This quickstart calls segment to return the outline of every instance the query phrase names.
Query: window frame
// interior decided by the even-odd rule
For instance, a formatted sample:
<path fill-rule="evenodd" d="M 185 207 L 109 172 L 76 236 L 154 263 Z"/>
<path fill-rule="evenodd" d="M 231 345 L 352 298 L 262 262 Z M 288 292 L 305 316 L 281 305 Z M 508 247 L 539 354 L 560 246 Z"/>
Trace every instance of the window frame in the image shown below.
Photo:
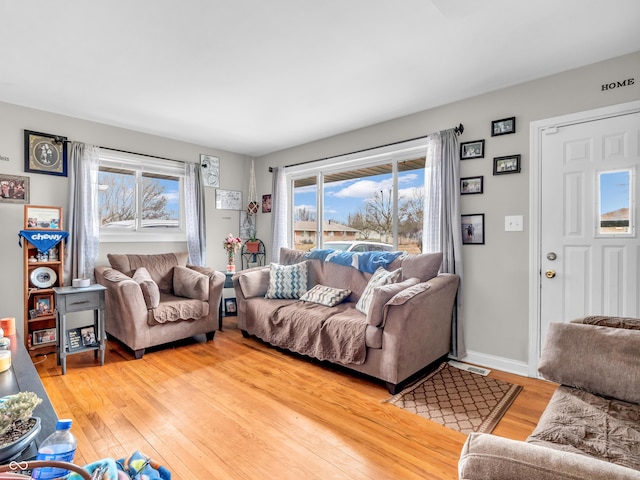
<path fill-rule="evenodd" d="M 135 175 L 136 201 L 136 216 L 134 228 L 100 228 L 100 243 L 119 242 L 186 242 L 185 193 L 186 164 L 182 162 L 139 155 L 132 153 L 99 149 L 99 171 L 104 167 L 119 169 L 130 171 Z M 155 175 L 164 175 L 179 178 L 179 190 L 178 213 L 179 221 L 177 227 L 158 228 L 142 226 L 142 221 L 140 213 L 142 209 L 142 199 L 140 194 L 141 180 L 144 174 Z M 99 185 L 99 174 L 96 180 Z"/>
<path fill-rule="evenodd" d="M 388 164 L 392 164 L 393 196 L 393 225 L 392 229 L 394 250 L 398 248 L 398 163 L 418 157 L 428 158 L 430 148 L 428 138 L 423 138 L 329 158 L 323 160 L 286 167 L 285 171 L 288 185 L 288 229 L 287 236 L 289 245 L 295 245 L 294 196 L 294 182 L 298 180 L 316 176 L 316 240 L 316 247 L 321 249 L 324 242 L 322 233 L 324 213 L 324 176 L 356 169 Z"/>

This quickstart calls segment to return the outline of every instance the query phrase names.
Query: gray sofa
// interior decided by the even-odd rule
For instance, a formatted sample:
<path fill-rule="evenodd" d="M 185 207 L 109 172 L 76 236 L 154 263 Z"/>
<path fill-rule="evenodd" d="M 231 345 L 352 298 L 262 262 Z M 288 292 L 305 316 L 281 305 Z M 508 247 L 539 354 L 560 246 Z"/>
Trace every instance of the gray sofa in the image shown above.
<path fill-rule="evenodd" d="M 110 266 L 96 266 L 95 271 L 96 281 L 107 288 L 105 296 L 105 330 L 110 336 L 114 337 L 133 350 L 136 359 L 142 358 L 147 348 L 172 342 L 194 336 L 205 334 L 208 340 L 213 339 L 219 320 L 219 308 L 225 275 L 210 268 L 187 265 L 188 252 L 148 255 L 108 254 Z"/>
<path fill-rule="evenodd" d="M 539 371 L 547 379 L 560 384 L 542 415 L 534 431 L 524 443 L 487 434 L 471 434 L 464 445 L 459 463 L 459 478 L 467 480 L 484 479 L 515 479 L 554 480 L 558 479 L 605 480 L 640 479 L 640 319 L 599 316 L 590 316 L 567 323 L 551 324 L 540 360 Z"/>
<path fill-rule="evenodd" d="M 233 278 L 238 310 L 238 325 L 245 336 L 253 335 L 270 344 L 317 359 L 334 363 L 385 382 L 390 392 L 394 393 L 408 381 L 420 375 L 427 367 L 447 356 L 450 346 L 452 311 L 459 282 L 458 275 L 438 274 L 442 259 L 442 254 L 424 255 L 403 255 L 393 260 L 387 267 L 387 271 L 399 273 L 398 282 L 370 289 L 370 305 L 366 314 L 355 308 L 373 275 L 353 267 L 306 257 L 304 252 L 283 248 L 280 257 L 281 266 L 306 264 L 307 275 L 304 281 L 307 290 L 315 292 L 314 285 L 350 291 L 346 300 L 332 307 L 296 298 L 289 299 L 265 298 L 274 274 L 274 265 L 246 270 L 235 274 Z"/>

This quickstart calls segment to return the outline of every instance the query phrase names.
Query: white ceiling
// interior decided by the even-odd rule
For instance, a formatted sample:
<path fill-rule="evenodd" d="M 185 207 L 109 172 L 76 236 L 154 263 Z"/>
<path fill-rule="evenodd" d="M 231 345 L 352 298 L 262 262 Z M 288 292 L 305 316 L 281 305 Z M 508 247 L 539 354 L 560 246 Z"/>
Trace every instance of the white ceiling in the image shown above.
<path fill-rule="evenodd" d="M 257 156 L 624 54 L 640 50 L 640 0 L 178 0 L 6 0 L 0 2 L 0 101 L 17 104 L 249 155 Z"/>

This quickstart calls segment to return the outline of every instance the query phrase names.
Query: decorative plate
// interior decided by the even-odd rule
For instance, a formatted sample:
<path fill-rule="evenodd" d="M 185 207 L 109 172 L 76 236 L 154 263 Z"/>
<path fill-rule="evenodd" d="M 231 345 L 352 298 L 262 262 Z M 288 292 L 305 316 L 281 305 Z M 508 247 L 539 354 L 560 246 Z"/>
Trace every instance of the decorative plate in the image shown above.
<path fill-rule="evenodd" d="M 57 279 L 57 275 L 54 270 L 48 267 L 38 267 L 32 271 L 30 275 L 30 279 L 34 286 L 38 288 L 48 288 L 54 285 Z"/>

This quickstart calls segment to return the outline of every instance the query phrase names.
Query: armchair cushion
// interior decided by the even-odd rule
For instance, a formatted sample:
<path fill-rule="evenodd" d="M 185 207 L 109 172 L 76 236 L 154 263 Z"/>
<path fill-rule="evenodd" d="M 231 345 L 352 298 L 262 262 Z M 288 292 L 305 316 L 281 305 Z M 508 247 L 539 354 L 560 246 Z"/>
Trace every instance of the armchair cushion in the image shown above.
<path fill-rule="evenodd" d="M 134 272 L 133 279 L 140 285 L 146 305 L 148 309 L 154 309 L 158 307 L 160 300 L 160 292 L 158 286 L 153 280 L 145 267 L 140 267 Z"/>
<path fill-rule="evenodd" d="M 177 266 L 173 268 L 173 291 L 176 296 L 199 300 L 203 301 L 207 301 L 209 297 L 209 277 L 206 275 L 185 267 Z"/>
<path fill-rule="evenodd" d="M 158 286 L 160 292 L 165 293 L 172 294 L 173 274 L 173 267 L 178 266 L 186 267 L 188 256 L 188 252 L 144 255 L 134 254 L 108 254 L 107 257 L 112 267 L 131 277 L 136 270 L 141 267 L 145 267 Z"/>
<path fill-rule="evenodd" d="M 572 323 L 552 323 L 549 328 L 539 364 L 539 372 L 547 379 L 552 381 L 600 395 L 638 404 L 640 404 L 640 331 Z"/>

